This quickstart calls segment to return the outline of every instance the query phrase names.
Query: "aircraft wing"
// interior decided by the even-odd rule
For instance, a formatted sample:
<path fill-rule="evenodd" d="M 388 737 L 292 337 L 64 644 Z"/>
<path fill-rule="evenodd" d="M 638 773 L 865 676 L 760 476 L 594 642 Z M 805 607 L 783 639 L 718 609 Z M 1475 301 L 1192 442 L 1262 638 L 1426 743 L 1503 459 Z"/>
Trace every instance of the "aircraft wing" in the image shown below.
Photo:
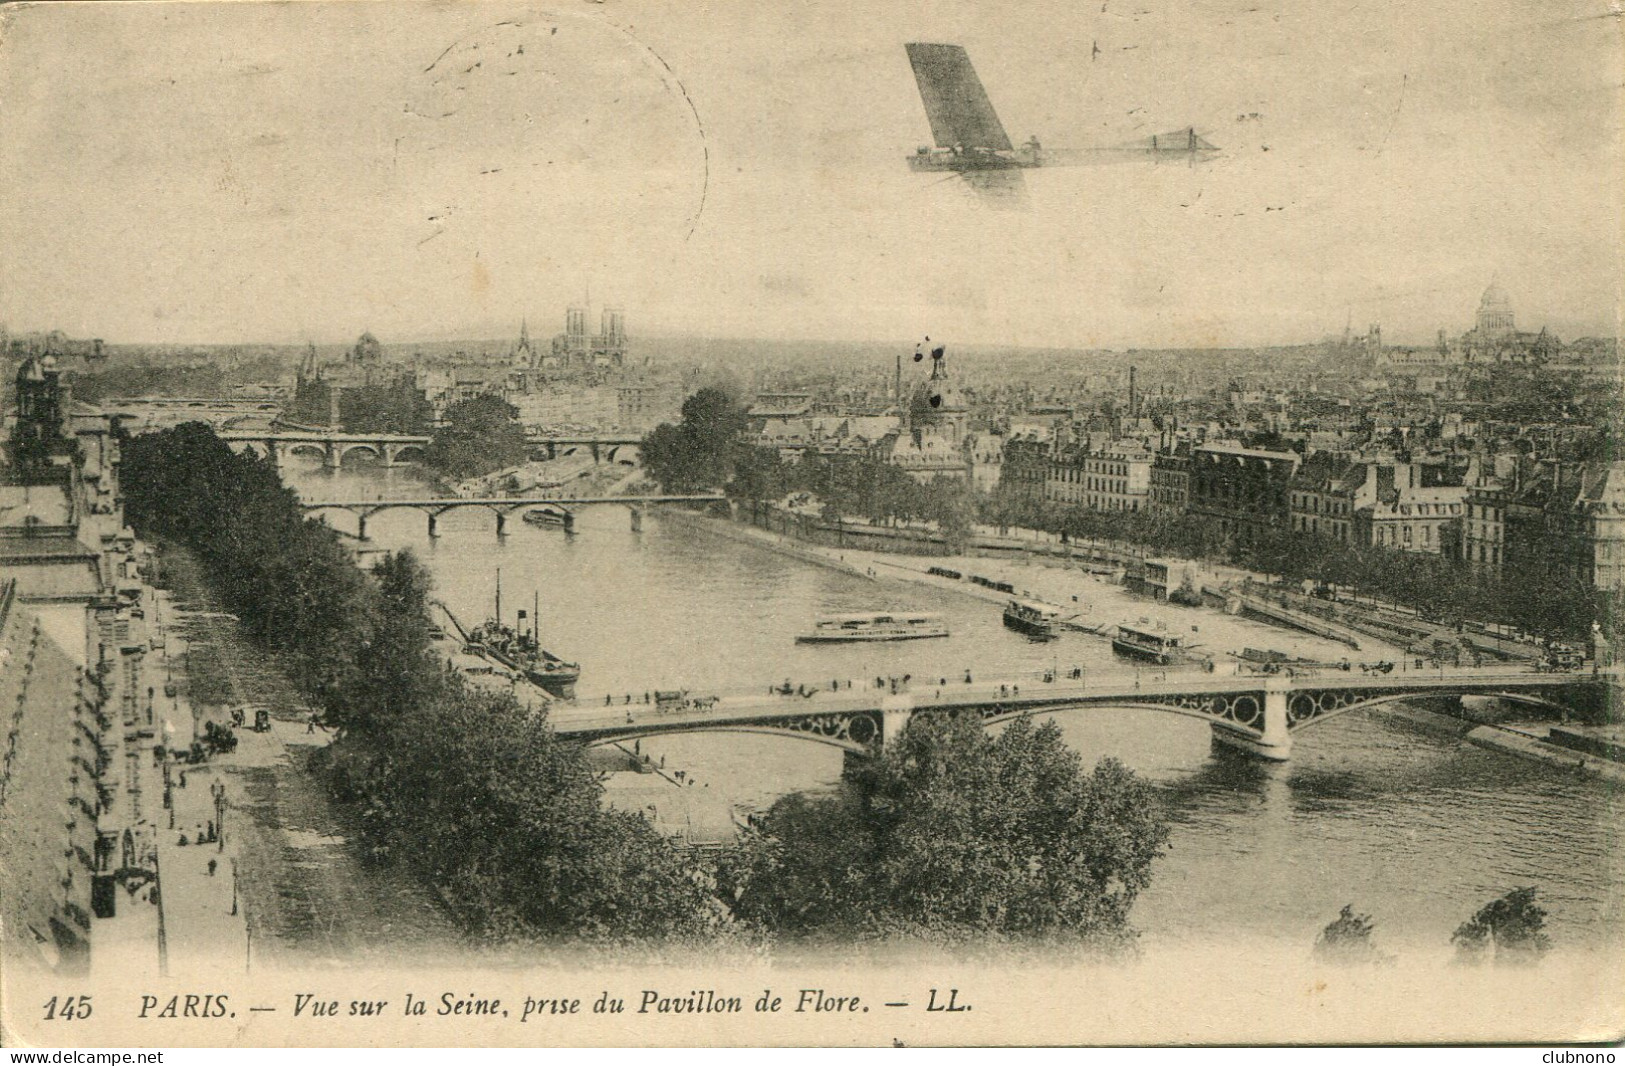
<path fill-rule="evenodd" d="M 1021 169 L 962 170 L 958 175 L 976 195 L 978 200 L 986 206 L 1003 210 L 1025 210 L 1029 208 L 1026 185 Z"/>
<path fill-rule="evenodd" d="M 1202 160 L 1218 155 L 1221 150 L 1188 128 L 1107 147 L 1072 149 L 1040 149 L 1036 155 L 1036 165 L 1043 167 L 1075 167 L 1172 158 Z"/>
<path fill-rule="evenodd" d="M 930 43 L 907 43 L 906 48 L 937 146 L 947 148 L 959 147 L 1011 151 L 1012 145 L 963 47 L 958 45 Z"/>

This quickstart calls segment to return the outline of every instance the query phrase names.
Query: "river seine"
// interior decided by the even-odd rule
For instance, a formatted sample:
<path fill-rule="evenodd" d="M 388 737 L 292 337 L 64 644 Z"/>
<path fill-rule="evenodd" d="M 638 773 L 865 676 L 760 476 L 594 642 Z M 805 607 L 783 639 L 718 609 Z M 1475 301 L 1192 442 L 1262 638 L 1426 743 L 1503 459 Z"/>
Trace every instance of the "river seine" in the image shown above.
<path fill-rule="evenodd" d="M 1344 715 L 1297 738 L 1290 763 L 1269 765 L 1214 749 L 1204 722 L 1151 711 L 1093 711 L 1056 715 L 1067 742 L 1090 764 L 1114 756 L 1161 788 L 1174 822 L 1172 844 L 1133 913 L 1147 943 L 1174 944 L 1240 936 L 1308 946 L 1345 903 L 1373 916 L 1380 947 L 1443 950 L 1454 928 L 1484 903 L 1519 885 L 1536 885 L 1558 946 L 1613 946 L 1625 941 L 1625 849 L 1620 848 L 1621 801 L 1610 784 L 1466 744 L 1466 725 L 1427 723 L 1382 710 Z M 413 549 L 433 572 L 438 594 L 465 623 L 490 617 L 499 567 L 506 620 L 539 600 L 543 646 L 582 665 L 581 699 L 676 688 L 704 691 L 910 673 L 916 677 L 1029 676 L 1051 667 L 1108 668 L 1114 656 L 1102 639 L 1078 633 L 1037 645 L 1002 627 L 997 607 L 968 597 L 898 582 L 872 582 L 650 515 L 635 533 L 623 507 L 583 509 L 574 535 L 511 520 L 502 539 L 483 508 L 448 512 L 431 540 L 422 512 L 384 511 L 369 519 L 370 549 Z M 832 787 L 842 769 L 839 750 L 798 740 L 735 734 L 698 734 L 644 742 L 643 749 L 738 807 L 764 807 L 783 793 Z M 806 646 L 793 641 L 819 615 L 891 608 L 927 610 L 942 614 L 953 634 L 949 639 L 878 645 Z M 297 461 L 283 472 L 307 500 L 426 496 L 421 476 L 409 468 L 324 471 Z M 352 516 L 334 512 L 333 525 L 353 530 Z"/>

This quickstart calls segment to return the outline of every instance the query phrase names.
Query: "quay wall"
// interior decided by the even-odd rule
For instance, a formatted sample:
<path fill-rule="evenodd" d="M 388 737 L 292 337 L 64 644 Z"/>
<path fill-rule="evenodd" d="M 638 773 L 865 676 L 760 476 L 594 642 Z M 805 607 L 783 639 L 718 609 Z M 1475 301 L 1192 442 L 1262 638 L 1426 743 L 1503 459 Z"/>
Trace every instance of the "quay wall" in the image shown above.
<path fill-rule="evenodd" d="M 0 948 L 6 960 L 69 973 L 83 973 L 89 964 L 92 878 L 96 860 L 99 754 L 95 681 L 46 633 L 38 618 L 12 601 L 10 588 L 0 589 L 0 726 L 5 733 L 0 773 Z"/>
<path fill-rule="evenodd" d="M 1467 740 L 1475 745 L 1601 778 L 1618 783 L 1625 782 L 1625 765 L 1600 756 L 1580 752 L 1554 744 L 1533 735 L 1504 727 L 1481 725 L 1468 732 Z"/>
<path fill-rule="evenodd" d="M 803 547 L 782 536 L 775 536 L 760 528 L 744 522 L 736 522 L 714 518 L 679 507 L 663 506 L 659 512 L 663 521 L 675 524 L 701 528 L 737 542 L 750 543 L 810 563 L 859 577 L 870 577 L 863 567 L 850 563 L 817 550 Z"/>

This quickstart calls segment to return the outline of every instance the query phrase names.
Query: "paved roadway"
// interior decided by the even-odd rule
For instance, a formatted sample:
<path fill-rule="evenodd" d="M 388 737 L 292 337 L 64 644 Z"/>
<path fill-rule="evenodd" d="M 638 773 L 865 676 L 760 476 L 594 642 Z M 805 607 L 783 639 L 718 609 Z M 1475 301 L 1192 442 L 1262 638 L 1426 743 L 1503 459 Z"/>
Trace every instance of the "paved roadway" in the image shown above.
<path fill-rule="evenodd" d="M 1554 687 L 1588 681 L 1593 677 L 1589 670 L 1547 674 L 1513 666 L 1473 667 L 1431 666 L 1418 670 L 1411 660 L 1386 673 L 1362 670 L 1356 662 L 1349 671 L 1330 668 L 1293 668 L 1293 673 L 1265 674 L 1243 669 L 1242 663 L 1210 673 L 1201 666 L 1086 671 L 1081 681 L 1061 677 L 1046 683 L 1040 675 L 973 680 L 968 685 L 963 676 L 912 679 L 900 692 L 915 710 L 980 706 L 997 700 L 1009 708 L 1050 705 L 1073 695 L 1094 702 L 1120 698 L 1131 704 L 1137 697 L 1254 692 L 1269 688 L 1413 689 L 1453 691 L 1468 685 L 1490 694 L 1500 688 L 1535 686 Z M 873 679 L 852 679 L 850 688 L 830 689 L 828 678 L 812 696 L 767 694 L 768 685 L 752 691 L 734 690 L 691 692 L 690 697 L 718 697 L 714 705 L 705 709 L 664 710 L 643 701 L 644 694 L 608 694 L 582 695 L 575 704 L 556 703 L 550 710 L 550 720 L 560 734 L 595 732 L 615 727 L 734 724 L 804 713 L 875 711 L 893 696 L 889 688 L 877 688 Z M 1621 669 L 1614 666 L 1601 674 L 1619 684 Z"/>

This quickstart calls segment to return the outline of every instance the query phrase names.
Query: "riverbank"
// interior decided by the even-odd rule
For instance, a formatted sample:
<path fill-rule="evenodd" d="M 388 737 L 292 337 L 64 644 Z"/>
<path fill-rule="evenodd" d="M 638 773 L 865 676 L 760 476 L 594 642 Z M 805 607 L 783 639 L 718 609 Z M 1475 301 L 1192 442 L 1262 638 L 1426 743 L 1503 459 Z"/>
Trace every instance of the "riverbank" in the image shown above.
<path fill-rule="evenodd" d="M 662 521 L 702 529 L 724 538 L 743 543 L 748 543 L 805 562 L 866 579 L 875 579 L 872 553 L 839 551 L 796 541 L 788 536 L 772 533 L 747 524 L 712 517 L 681 508 L 668 506 L 658 509 Z M 847 555 L 853 555 L 854 561 L 847 561 Z"/>

